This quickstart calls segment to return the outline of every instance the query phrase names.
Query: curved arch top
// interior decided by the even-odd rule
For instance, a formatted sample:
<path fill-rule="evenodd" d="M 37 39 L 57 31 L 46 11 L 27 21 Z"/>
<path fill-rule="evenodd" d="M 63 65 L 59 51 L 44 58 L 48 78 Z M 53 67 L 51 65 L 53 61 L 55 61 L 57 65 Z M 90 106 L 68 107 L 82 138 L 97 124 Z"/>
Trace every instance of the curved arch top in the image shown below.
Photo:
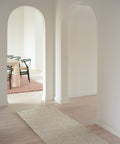
<path fill-rule="evenodd" d="M 41 16 L 42 20 L 43 18 L 44 24 L 45 26 L 45 18 L 43 14 L 40 10 L 35 7 L 31 6 L 20 6 L 18 7 L 17 7 L 11 11 L 11 13 L 9 15 L 8 22 L 9 20 L 11 15 L 15 12 L 20 8 L 21 8 L 25 7 L 23 8 L 27 7 L 35 10 L 36 11 L 38 11 Z"/>
<path fill-rule="evenodd" d="M 58 62 L 61 61 L 59 69 L 61 69 L 61 74 L 60 73 L 59 77 L 61 76 L 61 81 L 57 82 L 56 83 L 56 84 L 61 86 L 61 96 L 58 92 L 58 94 L 56 94 L 56 101 L 65 103 L 64 102 L 68 101 L 69 97 L 68 96 L 68 31 L 69 17 L 70 17 L 72 12 L 81 6 L 88 7 L 90 11 L 91 12 L 93 17 L 95 18 L 94 20 L 97 26 L 97 21 L 96 16 L 94 10 L 89 4 L 90 3 L 85 2 L 81 2 L 77 0 L 78 1 L 68 0 L 66 1 L 65 1 L 63 8 L 61 5 L 62 12 L 60 16 L 58 17 L 62 18 L 58 21 L 62 20 L 61 21 L 61 25 L 59 26 L 60 30 L 59 34 L 58 32 L 59 38 L 60 46 L 61 47 L 57 46 L 57 50 L 55 50 L 59 52 L 60 50 L 61 52 L 61 59 L 58 60 Z M 58 47 L 59 49 L 59 51 L 58 51 Z M 58 53 L 57 53 L 58 55 L 60 54 Z M 57 73 L 59 73 L 58 71 Z"/>
<path fill-rule="evenodd" d="M 90 10 L 91 8 L 91 10 L 93 13 L 96 19 L 96 24 L 97 22 L 97 15 L 94 9 L 89 3 L 89 2 L 78 1 L 74 2 L 76 1 L 72 2 L 70 3 L 72 4 L 70 4 L 66 7 L 62 21 L 63 24 L 64 19 L 65 21 L 67 16 L 68 18 L 68 16 L 72 11 L 78 7 L 83 6 L 88 7 Z"/>
<path fill-rule="evenodd" d="M 31 65 L 31 69 L 38 69 L 44 72 L 45 72 L 45 53 L 46 49 L 45 42 L 46 35 L 45 34 L 45 20 L 43 14 L 37 9 L 33 7 L 27 6 L 21 6 L 23 7 L 19 7 L 12 11 L 9 17 L 8 22 L 8 47 L 8 54 L 17 55 L 21 56 L 22 57 L 30 57 L 32 60 Z M 39 58 L 39 62 L 38 64 L 38 60 Z M 29 50 L 29 54 L 28 52 Z M 45 87 L 44 88 L 45 90 Z"/>

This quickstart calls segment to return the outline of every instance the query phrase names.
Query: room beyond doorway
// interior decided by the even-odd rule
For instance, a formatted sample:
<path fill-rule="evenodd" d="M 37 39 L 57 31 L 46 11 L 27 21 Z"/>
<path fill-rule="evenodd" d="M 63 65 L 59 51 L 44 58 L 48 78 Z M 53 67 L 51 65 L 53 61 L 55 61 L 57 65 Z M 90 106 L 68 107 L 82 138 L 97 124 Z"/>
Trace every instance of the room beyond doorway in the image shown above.
<path fill-rule="evenodd" d="M 13 10 L 9 17 L 8 24 L 8 48 L 7 46 L 8 51 L 7 55 L 20 56 L 22 60 L 23 59 L 29 58 L 31 59 L 31 63 L 29 68 L 30 70 L 30 75 L 34 80 L 43 84 L 43 90 L 45 95 L 45 67 L 46 69 L 45 62 L 45 21 L 43 16 L 41 12 L 35 8 L 27 6 L 22 6 Z M 37 77 L 38 73 L 39 71 L 40 79 L 35 80 L 35 74 Z M 33 73 L 34 70 L 34 75 Z"/>

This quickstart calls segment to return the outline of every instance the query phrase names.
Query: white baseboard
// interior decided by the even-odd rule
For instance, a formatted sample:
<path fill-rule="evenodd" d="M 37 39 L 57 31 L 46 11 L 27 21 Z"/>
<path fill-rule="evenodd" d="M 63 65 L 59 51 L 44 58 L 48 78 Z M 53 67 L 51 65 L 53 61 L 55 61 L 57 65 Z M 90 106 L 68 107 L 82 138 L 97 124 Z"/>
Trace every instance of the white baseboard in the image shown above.
<path fill-rule="evenodd" d="M 57 98 L 59 97 L 55 97 L 55 99 L 54 99 L 56 103 L 63 104 L 64 104 L 69 102 L 69 99 L 68 98 L 62 99 Z"/>
<path fill-rule="evenodd" d="M 80 95 L 69 96 L 69 98 L 75 98 L 83 96 L 96 95 L 97 93 L 97 91 L 84 91 L 79 94 Z"/>
<path fill-rule="evenodd" d="M 120 137 L 120 130 L 115 129 L 110 126 L 110 125 L 103 122 L 103 121 L 98 120 L 97 119 L 96 124 L 101 127 L 115 135 L 119 137 Z"/>
<path fill-rule="evenodd" d="M 45 101 L 53 101 L 54 100 L 54 96 L 47 96 L 44 94 L 43 93 L 42 100 Z"/>

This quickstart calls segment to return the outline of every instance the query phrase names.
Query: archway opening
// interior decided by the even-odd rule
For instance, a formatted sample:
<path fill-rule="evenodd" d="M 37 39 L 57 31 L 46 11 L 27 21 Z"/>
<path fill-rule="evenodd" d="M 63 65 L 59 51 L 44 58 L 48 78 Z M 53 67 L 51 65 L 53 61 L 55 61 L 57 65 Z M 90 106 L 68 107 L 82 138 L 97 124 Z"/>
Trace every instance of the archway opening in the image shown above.
<path fill-rule="evenodd" d="M 96 98 L 97 90 L 97 24 L 96 17 L 92 8 L 86 5 L 76 4 L 76 3 L 67 8 L 62 19 L 61 38 L 61 47 L 57 50 L 61 50 L 60 52 L 62 59 L 58 59 L 61 63 L 60 62 L 59 67 L 62 72 L 61 77 L 62 77 L 60 82 L 62 89 L 61 87 L 62 92 L 60 96 L 55 98 L 61 100 L 59 101 L 64 103 L 67 101 L 71 98 L 75 98 L 76 99 L 71 99 L 70 102 L 72 101 L 76 102 L 75 110 L 72 109 L 74 109 L 71 105 L 71 109 L 74 114 L 74 116 L 78 117 L 78 113 L 83 116 L 78 118 L 81 123 L 84 124 L 89 121 L 95 123 L 97 115 L 96 116 L 97 102 Z M 77 114 L 77 110 L 79 111 Z"/>
<path fill-rule="evenodd" d="M 97 91 L 97 26 L 96 17 L 91 7 L 83 5 L 77 5 L 69 12 L 68 29 L 68 94 L 69 98 L 77 97 L 81 96 L 96 95 Z"/>
<path fill-rule="evenodd" d="M 21 60 L 26 59 L 31 59 L 31 62 L 29 67 L 30 79 L 30 84 L 27 79 L 27 75 L 23 76 L 23 75 L 20 76 L 20 69 L 18 75 L 19 79 L 19 85 L 17 84 L 10 89 L 9 84 L 8 87 L 8 93 L 11 95 L 8 95 L 8 102 L 11 103 L 16 103 L 27 102 L 31 101 L 40 102 L 45 95 L 47 93 L 45 92 L 46 88 L 45 84 L 46 74 L 45 76 L 46 71 L 45 58 L 46 60 L 45 49 L 45 21 L 44 17 L 41 12 L 37 9 L 33 7 L 27 6 L 23 6 L 13 10 L 9 17 L 8 24 L 8 37 L 7 50 L 8 57 L 12 55 L 13 56 L 12 60 L 16 60 L 16 57 L 20 56 L 20 58 L 19 62 L 17 59 L 17 61 L 21 70 Z M 32 99 L 27 98 L 27 93 L 25 92 L 34 92 L 32 91 L 36 92 L 36 96 L 35 94 Z M 14 76 L 15 71 L 13 66 L 13 72 L 12 77 L 14 77 Z M 22 92 L 21 99 L 19 98 Z M 12 83 L 13 81 L 16 78 L 13 78 Z"/>

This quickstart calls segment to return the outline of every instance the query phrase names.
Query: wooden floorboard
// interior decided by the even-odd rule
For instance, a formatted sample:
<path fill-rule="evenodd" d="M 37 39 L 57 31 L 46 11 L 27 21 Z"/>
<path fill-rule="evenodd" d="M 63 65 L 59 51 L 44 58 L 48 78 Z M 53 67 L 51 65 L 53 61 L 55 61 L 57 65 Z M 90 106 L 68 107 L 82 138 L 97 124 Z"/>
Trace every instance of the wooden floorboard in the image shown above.
<path fill-rule="evenodd" d="M 17 115 L 16 111 L 19 111 L 27 109 L 36 107 L 41 105 L 41 103 L 27 103 L 21 104 L 23 103 L 16 103 L 18 104 L 12 103 L 14 104 L 10 104 L 6 107 L 1 107 L 0 110 L 0 144 L 45 144 L 41 138 L 36 134 L 35 134 L 29 126 Z M 84 97 L 76 98 L 70 100 L 70 103 L 65 104 L 61 105 L 57 104 L 53 102 L 48 102 L 44 105 L 50 105 L 54 106 L 61 111 L 72 118 L 78 121 L 86 127 L 92 132 L 96 134 L 102 138 L 106 140 L 111 144 L 120 144 L 120 138 L 117 137 L 100 127 L 95 124 L 96 116 L 96 96 L 88 96 Z"/>

